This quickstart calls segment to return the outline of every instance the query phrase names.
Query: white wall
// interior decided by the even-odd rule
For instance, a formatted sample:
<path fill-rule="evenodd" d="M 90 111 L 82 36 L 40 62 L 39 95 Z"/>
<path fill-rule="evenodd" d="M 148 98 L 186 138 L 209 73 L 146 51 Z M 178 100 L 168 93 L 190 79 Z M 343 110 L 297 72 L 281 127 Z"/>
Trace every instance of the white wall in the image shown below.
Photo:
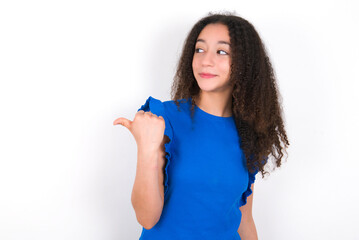
<path fill-rule="evenodd" d="M 257 178 L 254 191 L 253 211 L 259 239 L 291 240 L 312 239 L 359 239 L 356 227 L 359 195 L 357 190 L 358 146 L 358 49 L 359 36 L 356 29 L 359 21 L 354 1 L 231 1 L 178 1 L 174 3 L 170 1 L 123 2 L 117 1 L 1 1 L 0 6 L 0 195 L 0 239 L 7 240 L 84 239 L 89 240 L 138 239 L 142 228 L 137 222 L 130 200 L 136 168 L 136 143 L 127 128 L 112 125 L 115 118 L 124 117 L 132 120 L 137 110 L 150 95 L 163 100 L 169 100 L 171 83 L 183 42 L 192 25 L 209 11 L 234 10 L 241 16 L 252 22 L 264 41 L 275 69 L 283 99 L 286 123 L 290 144 L 288 160 L 266 179 Z"/>

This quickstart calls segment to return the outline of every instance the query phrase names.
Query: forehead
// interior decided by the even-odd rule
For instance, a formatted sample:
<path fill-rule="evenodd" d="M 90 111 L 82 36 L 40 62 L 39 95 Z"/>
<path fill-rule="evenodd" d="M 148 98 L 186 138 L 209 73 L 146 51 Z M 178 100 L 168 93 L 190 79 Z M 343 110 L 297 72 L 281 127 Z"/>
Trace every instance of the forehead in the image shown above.
<path fill-rule="evenodd" d="M 197 40 L 200 39 L 205 41 L 203 42 L 213 42 L 224 41 L 229 43 L 230 42 L 230 38 L 228 28 L 226 25 L 220 23 L 217 23 L 213 24 L 209 24 L 204 27 L 198 36 Z"/>

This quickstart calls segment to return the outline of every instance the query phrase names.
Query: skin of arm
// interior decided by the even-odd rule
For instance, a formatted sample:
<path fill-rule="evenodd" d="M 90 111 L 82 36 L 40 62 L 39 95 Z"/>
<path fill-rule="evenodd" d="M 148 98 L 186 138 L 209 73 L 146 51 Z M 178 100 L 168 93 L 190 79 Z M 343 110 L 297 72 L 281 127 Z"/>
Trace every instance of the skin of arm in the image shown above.
<path fill-rule="evenodd" d="M 139 148 L 136 176 L 132 192 L 131 201 L 136 214 L 136 217 L 139 223 L 147 230 L 151 229 L 159 220 L 163 209 L 164 201 L 164 187 L 163 182 L 164 178 L 165 158 L 165 145 L 164 147 L 165 140 L 161 144 L 160 149 L 156 152 L 144 152 Z M 154 158 L 158 161 L 153 161 Z"/>
<path fill-rule="evenodd" d="M 252 213 L 252 209 L 254 184 L 252 184 L 251 189 L 252 189 L 252 193 L 251 195 L 247 197 L 247 203 L 239 208 L 242 214 L 242 217 L 240 225 L 237 231 L 239 234 L 242 240 L 258 240 L 258 238 L 255 224 L 253 218 Z"/>
<path fill-rule="evenodd" d="M 164 205 L 164 187 L 163 183 L 164 179 L 165 155 L 165 142 L 170 139 L 165 134 L 156 150 L 156 146 L 160 136 L 159 131 L 165 130 L 165 121 L 163 117 L 149 112 L 153 117 L 149 118 L 149 114 L 142 110 L 141 110 L 136 113 L 135 119 L 132 121 L 122 117 L 116 119 L 113 123 L 113 125 L 120 124 L 128 129 L 135 138 L 137 145 L 137 163 L 136 174 L 131 196 L 131 202 L 136 214 L 137 221 L 146 229 L 151 229 L 159 221 Z"/>

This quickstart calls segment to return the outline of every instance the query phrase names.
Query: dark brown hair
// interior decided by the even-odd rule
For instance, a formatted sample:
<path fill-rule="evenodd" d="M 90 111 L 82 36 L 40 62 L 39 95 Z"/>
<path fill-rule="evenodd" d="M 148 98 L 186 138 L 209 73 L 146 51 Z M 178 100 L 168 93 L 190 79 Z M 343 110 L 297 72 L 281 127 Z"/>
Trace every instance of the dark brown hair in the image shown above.
<path fill-rule="evenodd" d="M 280 167 L 283 154 L 289 143 L 282 118 L 282 109 L 279 99 L 280 97 L 273 69 L 261 39 L 253 25 L 243 18 L 231 13 L 217 14 L 210 13 L 206 16 L 199 20 L 190 31 L 185 41 L 180 59 L 179 60 L 171 89 L 171 98 L 179 106 L 178 100 L 191 97 L 192 101 L 191 113 L 193 117 L 194 106 L 200 90 L 196 80 L 193 74 L 192 63 L 197 38 L 204 27 L 208 24 L 218 23 L 226 25 L 228 28 L 231 45 L 231 74 L 229 80 L 233 87 L 232 98 L 232 110 L 239 136 L 241 140 L 240 145 L 245 155 L 247 163 L 247 167 L 250 172 L 259 171 L 262 173 L 262 178 L 267 172 L 263 169 L 271 155 L 275 161 L 274 167 Z"/>

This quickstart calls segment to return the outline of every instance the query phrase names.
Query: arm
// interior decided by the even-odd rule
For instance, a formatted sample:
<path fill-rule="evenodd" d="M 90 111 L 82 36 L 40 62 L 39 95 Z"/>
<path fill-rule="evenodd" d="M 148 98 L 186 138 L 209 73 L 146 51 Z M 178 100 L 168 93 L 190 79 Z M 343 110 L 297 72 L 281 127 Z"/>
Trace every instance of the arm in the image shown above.
<path fill-rule="evenodd" d="M 162 213 L 164 202 L 164 189 L 163 180 L 164 176 L 163 169 L 165 162 L 165 153 L 164 142 L 162 142 L 161 148 L 156 152 L 150 152 L 143 149 L 138 149 L 138 157 L 135 181 L 132 192 L 131 201 L 136 214 L 137 221 L 147 230 L 152 228 L 159 220 Z"/>
<path fill-rule="evenodd" d="M 137 112 L 133 121 L 121 117 L 115 120 L 113 124 L 120 124 L 127 128 L 135 138 L 137 145 L 137 163 L 136 174 L 131 196 L 131 202 L 136 214 L 137 221 L 146 229 L 150 229 L 157 224 L 161 216 L 164 204 L 164 183 L 163 185 L 164 174 L 163 169 L 165 161 L 165 143 L 166 139 L 164 133 L 167 133 L 168 139 L 172 136 L 172 131 L 166 123 L 165 113 L 161 101 L 155 99 L 150 96 Z M 150 100 L 151 100 L 154 113 L 150 112 Z"/>
<path fill-rule="evenodd" d="M 252 184 L 251 189 L 252 189 L 252 193 L 251 195 L 247 197 L 247 203 L 239 208 L 240 209 L 242 213 L 242 217 L 240 225 L 238 229 L 238 232 L 242 240 L 258 240 L 257 232 L 256 229 L 252 214 L 252 209 L 253 197 L 254 191 L 253 193 L 254 185 L 255 184 Z"/>

